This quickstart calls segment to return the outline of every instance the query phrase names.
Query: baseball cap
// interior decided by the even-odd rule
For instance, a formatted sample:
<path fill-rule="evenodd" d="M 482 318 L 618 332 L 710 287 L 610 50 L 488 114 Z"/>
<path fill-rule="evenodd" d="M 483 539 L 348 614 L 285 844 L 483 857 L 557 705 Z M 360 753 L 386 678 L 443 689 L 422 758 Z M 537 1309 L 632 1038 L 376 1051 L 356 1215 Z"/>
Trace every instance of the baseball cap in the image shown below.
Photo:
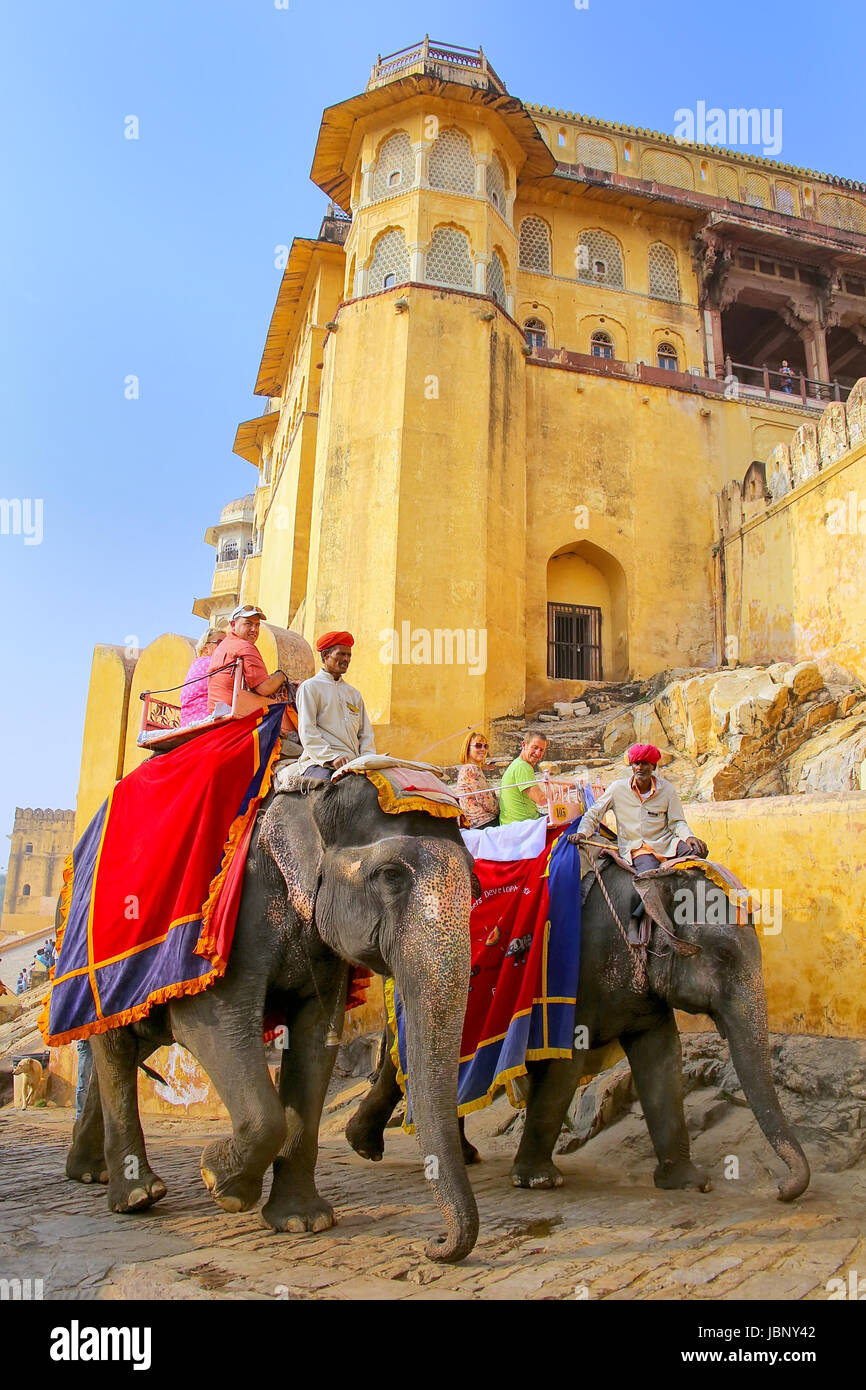
<path fill-rule="evenodd" d="M 250 604 L 240 605 L 231 613 L 229 621 L 232 622 L 239 618 L 250 617 L 257 617 L 266 621 L 266 616 L 261 608 Z"/>

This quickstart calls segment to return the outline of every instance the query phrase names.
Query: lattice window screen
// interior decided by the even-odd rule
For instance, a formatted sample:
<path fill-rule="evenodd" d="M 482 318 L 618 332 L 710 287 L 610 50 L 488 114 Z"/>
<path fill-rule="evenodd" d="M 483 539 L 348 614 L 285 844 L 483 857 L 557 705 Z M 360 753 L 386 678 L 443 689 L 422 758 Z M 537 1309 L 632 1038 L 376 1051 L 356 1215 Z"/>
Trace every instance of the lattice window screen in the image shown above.
<path fill-rule="evenodd" d="M 506 210 L 506 196 L 504 172 L 500 161 L 495 154 L 486 168 L 486 190 L 488 199 L 496 206 L 500 214 L 504 217 Z"/>
<path fill-rule="evenodd" d="M 474 193 L 475 185 L 474 162 L 470 143 L 467 137 L 459 131 L 452 129 L 443 132 L 432 145 L 429 158 L 429 184 L 433 187 L 470 195 Z"/>
<path fill-rule="evenodd" d="M 368 293 L 375 293 L 383 289 L 385 276 L 394 272 L 397 284 L 409 281 L 409 257 L 403 230 L 398 228 L 392 228 L 377 241 L 371 262 L 368 280 Z"/>
<path fill-rule="evenodd" d="M 372 198 L 378 199 L 397 194 L 414 185 L 414 175 L 415 163 L 408 134 L 404 132 L 398 132 L 385 141 L 381 148 L 372 179 Z M 396 171 L 400 173 L 400 180 L 393 185 L 389 183 L 390 176 Z"/>
<path fill-rule="evenodd" d="M 504 268 L 501 258 L 495 251 L 487 270 L 487 291 L 504 310 L 506 307 L 506 289 Z"/>
<path fill-rule="evenodd" d="M 819 199 L 819 215 L 824 222 L 847 230 L 866 233 L 866 209 L 849 197 L 832 194 L 820 194 Z"/>
<path fill-rule="evenodd" d="M 641 177 L 666 185 L 686 189 L 694 189 L 694 178 L 691 165 L 684 157 L 660 150 L 649 150 L 644 152 L 641 167 Z"/>
<path fill-rule="evenodd" d="M 717 184 L 719 196 L 735 201 L 740 201 L 739 187 L 736 173 L 730 166 L 722 166 L 717 169 Z"/>
<path fill-rule="evenodd" d="M 433 233 L 426 259 L 426 281 L 473 289 L 473 270 L 469 239 L 465 233 L 451 227 L 438 227 Z"/>
<path fill-rule="evenodd" d="M 519 238 L 519 265 L 521 269 L 545 273 L 551 273 L 551 247 L 550 228 L 541 218 L 530 216 L 521 220 Z"/>
<path fill-rule="evenodd" d="M 576 162 L 590 168 L 608 172 L 616 172 L 616 154 L 614 145 L 609 141 L 600 137 L 592 135 L 578 135 L 576 150 Z"/>
<path fill-rule="evenodd" d="M 677 303 L 680 297 L 676 259 L 672 249 L 662 243 L 653 243 L 649 249 L 649 296 Z"/>
<path fill-rule="evenodd" d="M 743 185 L 743 193 L 746 203 L 755 206 L 770 207 L 770 190 L 768 181 L 759 175 L 749 173 L 744 176 Z"/>
<path fill-rule="evenodd" d="M 797 215 L 797 210 L 796 195 L 793 188 L 783 185 L 776 185 L 775 193 L 776 199 L 776 209 L 781 213 L 789 215 Z"/>
<path fill-rule="evenodd" d="M 588 283 L 603 284 L 616 289 L 624 289 L 624 275 L 622 257 L 619 245 L 611 235 L 599 229 L 580 231 L 578 242 L 578 280 Z M 597 265 L 600 261 L 605 269 L 598 271 Z"/>

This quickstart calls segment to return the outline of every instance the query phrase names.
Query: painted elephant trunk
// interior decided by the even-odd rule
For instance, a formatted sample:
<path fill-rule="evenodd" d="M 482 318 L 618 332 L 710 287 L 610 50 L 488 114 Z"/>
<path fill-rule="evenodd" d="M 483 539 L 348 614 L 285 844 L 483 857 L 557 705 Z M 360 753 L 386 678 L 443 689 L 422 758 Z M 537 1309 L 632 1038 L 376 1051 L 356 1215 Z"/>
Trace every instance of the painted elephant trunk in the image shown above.
<path fill-rule="evenodd" d="M 470 905 L 468 872 L 455 853 L 444 854 L 440 880 L 414 896 L 408 914 L 404 948 L 392 965 L 406 1016 L 407 1060 L 413 1118 L 427 1176 L 448 1229 L 445 1238 L 427 1245 L 425 1252 L 431 1260 L 446 1262 L 460 1261 L 473 1249 L 478 1233 L 478 1214 L 474 1194 L 466 1174 L 457 1121 L 457 1072 L 470 969 L 469 910 Z"/>
<path fill-rule="evenodd" d="M 721 1019 L 729 1044 L 732 1060 L 747 1101 L 768 1141 L 789 1169 L 789 1176 L 779 1183 L 778 1199 L 782 1201 L 792 1201 L 804 1192 L 810 1182 L 810 1171 L 807 1159 L 783 1114 L 773 1082 L 768 1045 L 766 1007 L 762 991 L 756 989 L 748 1000 L 748 1008 L 722 1012 Z"/>

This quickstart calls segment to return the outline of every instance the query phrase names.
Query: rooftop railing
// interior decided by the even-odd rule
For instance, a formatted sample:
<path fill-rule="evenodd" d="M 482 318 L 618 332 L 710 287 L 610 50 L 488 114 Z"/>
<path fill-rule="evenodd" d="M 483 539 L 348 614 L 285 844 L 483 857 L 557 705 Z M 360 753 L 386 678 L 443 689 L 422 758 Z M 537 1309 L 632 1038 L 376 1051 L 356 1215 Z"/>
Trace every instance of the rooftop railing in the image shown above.
<path fill-rule="evenodd" d="M 783 403 L 800 404 L 806 407 L 822 408 L 830 401 L 846 401 L 852 387 L 836 380 L 826 381 L 809 377 L 793 369 L 772 370 L 765 365 L 744 364 L 735 362 L 728 356 L 725 360 L 725 374 L 727 394 L 732 394 L 731 387 Z"/>
<path fill-rule="evenodd" d="M 433 41 L 426 34 L 423 41 L 385 57 L 378 55 L 367 85 L 368 90 L 407 74 L 412 70 L 432 72 L 439 76 L 465 82 L 471 74 L 476 80 L 469 80 L 469 86 L 489 85 L 504 94 L 507 88 L 492 68 L 480 47 L 476 50 Z"/>

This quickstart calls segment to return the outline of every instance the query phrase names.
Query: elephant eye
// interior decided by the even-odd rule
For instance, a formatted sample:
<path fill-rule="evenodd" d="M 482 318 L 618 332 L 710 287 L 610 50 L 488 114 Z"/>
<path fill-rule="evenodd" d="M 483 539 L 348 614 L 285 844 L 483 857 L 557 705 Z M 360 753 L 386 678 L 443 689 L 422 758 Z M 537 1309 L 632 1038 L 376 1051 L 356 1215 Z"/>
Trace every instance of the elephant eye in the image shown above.
<path fill-rule="evenodd" d="M 390 863 L 381 866 L 375 870 L 373 877 L 377 887 L 392 895 L 400 893 L 407 886 L 407 872 L 401 865 Z"/>

